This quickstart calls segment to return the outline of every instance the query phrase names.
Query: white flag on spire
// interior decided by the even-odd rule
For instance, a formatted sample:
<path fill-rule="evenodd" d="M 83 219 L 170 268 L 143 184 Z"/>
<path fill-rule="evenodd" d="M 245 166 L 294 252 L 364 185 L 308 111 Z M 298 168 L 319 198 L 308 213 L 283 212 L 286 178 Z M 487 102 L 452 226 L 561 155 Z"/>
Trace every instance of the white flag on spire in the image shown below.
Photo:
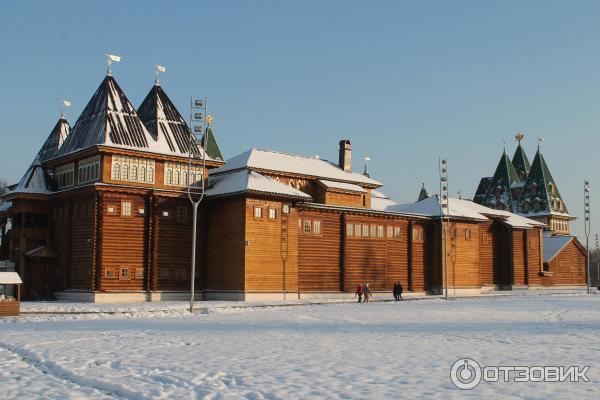
<path fill-rule="evenodd" d="M 63 100 L 63 106 L 67 108 L 70 107 L 71 107 L 71 102 L 67 100 Z"/>
<path fill-rule="evenodd" d="M 539 143 L 544 142 L 544 138 L 540 136 L 539 138 L 538 136 L 538 141 Z"/>
<path fill-rule="evenodd" d="M 158 64 L 156 66 L 157 71 L 162 73 L 166 72 L 166 67 Z"/>
<path fill-rule="evenodd" d="M 121 56 L 114 55 L 110 54 L 106 54 L 106 56 L 110 61 L 119 62 L 121 61 Z"/>

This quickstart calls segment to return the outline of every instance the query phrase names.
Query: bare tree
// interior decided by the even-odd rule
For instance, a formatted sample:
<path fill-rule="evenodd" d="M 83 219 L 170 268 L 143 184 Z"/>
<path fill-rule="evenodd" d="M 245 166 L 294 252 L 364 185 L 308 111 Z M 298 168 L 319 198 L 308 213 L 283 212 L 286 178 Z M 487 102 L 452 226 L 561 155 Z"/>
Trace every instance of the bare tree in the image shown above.
<path fill-rule="evenodd" d="M 9 192 L 8 188 L 9 184 L 8 183 L 5 179 L 1 178 L 0 179 L 0 204 L 4 203 L 1 197 L 2 196 Z"/>

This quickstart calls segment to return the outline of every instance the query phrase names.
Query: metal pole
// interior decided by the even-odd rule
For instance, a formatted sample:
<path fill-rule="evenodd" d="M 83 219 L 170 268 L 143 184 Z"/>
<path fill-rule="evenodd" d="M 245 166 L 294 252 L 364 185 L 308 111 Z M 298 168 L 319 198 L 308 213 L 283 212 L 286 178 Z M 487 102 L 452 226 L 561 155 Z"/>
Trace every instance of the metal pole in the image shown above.
<path fill-rule="evenodd" d="M 599 237 L 597 233 L 595 236 L 595 248 L 596 252 L 595 254 L 596 260 L 597 276 L 597 280 L 596 285 L 598 290 L 600 290 L 600 250 L 600 246 Z"/>
<path fill-rule="evenodd" d="M 587 293 L 590 294 L 591 292 L 590 288 L 591 284 L 590 269 L 590 263 L 589 240 L 590 230 L 591 226 L 590 215 L 590 183 L 587 179 L 584 182 L 584 224 L 586 239 L 586 259 L 587 289 Z"/>
<path fill-rule="evenodd" d="M 199 202 L 193 202 L 193 218 L 192 249 L 191 274 L 191 284 L 190 309 L 190 313 L 193 313 L 194 302 L 195 298 L 195 276 L 196 254 L 196 249 L 197 245 L 196 241 L 197 233 L 197 214 Z"/>
<path fill-rule="evenodd" d="M 448 263 L 447 233 L 447 231 L 450 219 L 449 210 L 448 184 L 447 169 L 447 159 L 443 159 L 439 162 L 440 174 L 440 220 L 442 225 L 444 254 L 445 291 L 445 299 L 448 300 L 449 290 Z M 444 208 L 446 208 L 446 214 L 447 216 L 446 223 L 444 223 Z"/>

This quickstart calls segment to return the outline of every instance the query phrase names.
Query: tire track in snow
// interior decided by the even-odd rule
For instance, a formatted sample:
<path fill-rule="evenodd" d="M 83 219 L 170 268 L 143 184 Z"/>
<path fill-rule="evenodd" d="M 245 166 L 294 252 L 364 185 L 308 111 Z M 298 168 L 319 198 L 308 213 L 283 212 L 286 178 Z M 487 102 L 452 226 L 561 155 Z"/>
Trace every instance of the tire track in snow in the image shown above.
<path fill-rule="evenodd" d="M 52 361 L 46 360 L 34 352 L 0 341 L 0 348 L 14 354 L 25 363 L 43 373 L 51 376 L 59 380 L 83 387 L 94 389 L 106 395 L 119 398 L 134 399 L 132 400 L 144 399 L 143 394 L 128 389 L 120 385 L 106 382 L 95 378 L 83 377 L 72 372 Z"/>

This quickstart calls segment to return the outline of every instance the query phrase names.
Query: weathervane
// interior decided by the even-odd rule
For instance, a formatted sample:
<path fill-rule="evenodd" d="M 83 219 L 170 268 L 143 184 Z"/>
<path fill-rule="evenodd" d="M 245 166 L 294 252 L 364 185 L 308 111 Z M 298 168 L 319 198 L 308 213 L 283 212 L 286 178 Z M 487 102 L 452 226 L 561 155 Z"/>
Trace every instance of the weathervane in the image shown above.
<path fill-rule="evenodd" d="M 67 100 L 62 100 L 62 104 L 61 117 L 63 120 L 65 117 L 65 110 L 71 106 L 71 102 Z"/>
<path fill-rule="evenodd" d="M 209 113 L 206 117 L 205 121 L 208 126 L 212 125 L 213 120 L 213 116 L 210 114 Z"/>
<path fill-rule="evenodd" d="M 524 134 L 520 132 L 519 132 L 515 135 L 515 139 L 518 141 L 519 145 L 524 138 Z"/>
<path fill-rule="evenodd" d="M 156 64 L 155 67 L 156 76 L 155 83 L 157 85 L 159 85 L 159 74 L 162 73 L 166 72 L 166 67 L 158 64 Z"/>
<path fill-rule="evenodd" d="M 539 151 L 541 143 L 544 141 L 544 138 L 540 136 L 538 138 L 538 151 Z"/>
<path fill-rule="evenodd" d="M 111 54 L 105 54 L 105 55 L 107 58 L 107 74 L 108 76 L 112 76 L 112 73 L 111 68 L 112 62 L 120 62 L 121 60 L 121 56 L 119 56 Z"/>

